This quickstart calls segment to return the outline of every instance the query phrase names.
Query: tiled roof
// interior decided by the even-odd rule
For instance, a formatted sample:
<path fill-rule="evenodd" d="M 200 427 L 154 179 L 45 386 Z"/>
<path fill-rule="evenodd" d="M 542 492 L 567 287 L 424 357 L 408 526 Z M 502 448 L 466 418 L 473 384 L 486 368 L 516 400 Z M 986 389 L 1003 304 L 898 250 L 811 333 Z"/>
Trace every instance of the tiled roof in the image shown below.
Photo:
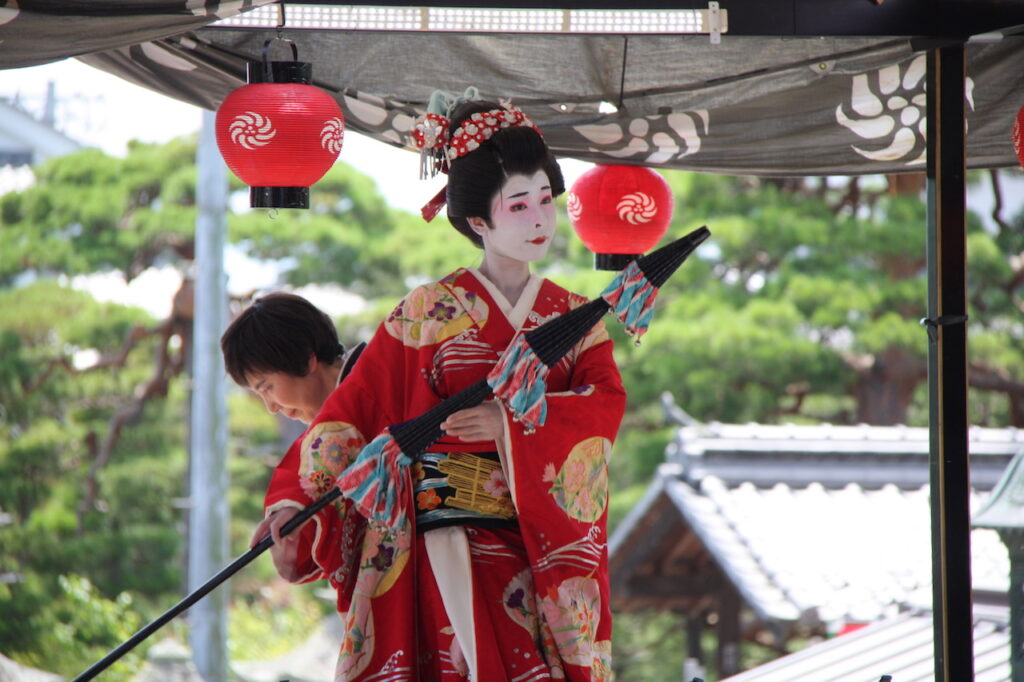
<path fill-rule="evenodd" d="M 727 678 L 723 682 L 858 682 L 876 681 L 889 674 L 894 682 L 930 682 L 935 676 L 933 619 L 929 611 L 902 613 L 828 640 L 734 676 Z M 974 682 L 1004 682 L 1011 679 L 1009 656 L 1010 638 L 1007 609 L 976 609 L 974 620 Z"/>
<path fill-rule="evenodd" d="M 766 489 L 746 483 L 730 488 L 713 475 L 702 480 L 697 488 L 678 478 L 678 468 L 665 464 L 659 472 L 665 493 L 714 557 L 748 604 L 765 619 L 835 622 L 867 622 L 895 612 L 901 605 L 927 606 L 931 601 L 931 533 L 927 486 L 908 492 L 889 484 L 875 491 L 852 483 L 841 489 L 830 490 L 815 482 L 801 489 L 781 484 Z M 995 530 L 972 530 L 972 578 L 976 589 L 1004 592 L 1008 589 L 1009 558 Z M 974 505 L 980 503 L 985 494 L 975 494 Z"/>
<path fill-rule="evenodd" d="M 904 429 L 785 427 L 712 425 L 682 428 L 644 498 L 619 526 L 610 541 L 613 603 L 620 610 L 653 605 L 642 587 L 657 575 L 685 592 L 688 581 L 696 580 L 701 551 L 708 555 L 703 564 L 724 575 L 763 624 L 783 626 L 803 625 L 823 631 L 851 622 L 868 622 L 891 616 L 906 607 L 930 606 L 932 564 L 926 430 Z M 971 532 L 972 577 L 975 590 L 1004 594 L 1008 588 L 1009 561 L 1006 549 L 994 530 L 976 529 Z M 977 511 L 1015 451 L 1024 448 L 1024 431 L 972 430 L 971 452 L 972 480 L 976 461 L 991 469 L 993 483 L 972 493 L 972 509 Z M 680 601 L 675 608 L 697 608 L 697 602 Z"/>
<path fill-rule="evenodd" d="M 712 423 L 681 427 L 666 449 L 666 460 L 683 465 L 683 478 L 696 481 L 707 475 L 715 475 L 732 485 L 745 482 L 767 487 L 779 482 L 798 486 L 816 482 L 832 488 L 854 482 L 866 487 L 878 487 L 890 483 L 902 488 L 915 489 L 928 484 L 929 431 L 925 428 L 900 426 L 886 427 L 870 426 L 724 424 Z M 972 486 L 979 490 L 992 490 L 1014 453 L 1024 450 L 1024 429 L 971 428 L 968 432 Z"/>

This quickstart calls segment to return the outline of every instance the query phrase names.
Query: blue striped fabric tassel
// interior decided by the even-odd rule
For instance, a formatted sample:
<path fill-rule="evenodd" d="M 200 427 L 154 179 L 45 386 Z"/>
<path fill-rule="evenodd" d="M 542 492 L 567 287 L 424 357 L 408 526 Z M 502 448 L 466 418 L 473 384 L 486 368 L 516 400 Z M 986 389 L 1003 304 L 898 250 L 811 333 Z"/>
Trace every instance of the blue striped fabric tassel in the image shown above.
<path fill-rule="evenodd" d="M 390 527 L 404 523 L 406 511 L 405 504 L 411 485 L 409 468 L 413 460 L 403 453 L 389 431 L 385 430 L 361 450 L 357 458 L 341 475 L 336 484 L 362 516 Z"/>
<path fill-rule="evenodd" d="M 546 376 L 549 369 L 529 345 L 521 333 L 506 350 L 499 361 L 488 375 L 487 381 L 496 397 L 504 403 L 512 414 L 514 420 L 523 424 L 527 433 L 531 433 L 546 421 Z"/>
<path fill-rule="evenodd" d="M 654 304 L 658 289 L 647 278 L 634 260 L 617 276 L 601 295 L 609 304 L 613 313 L 624 324 L 626 332 L 636 338 L 638 343 L 640 337 L 647 331 L 653 315 Z"/>

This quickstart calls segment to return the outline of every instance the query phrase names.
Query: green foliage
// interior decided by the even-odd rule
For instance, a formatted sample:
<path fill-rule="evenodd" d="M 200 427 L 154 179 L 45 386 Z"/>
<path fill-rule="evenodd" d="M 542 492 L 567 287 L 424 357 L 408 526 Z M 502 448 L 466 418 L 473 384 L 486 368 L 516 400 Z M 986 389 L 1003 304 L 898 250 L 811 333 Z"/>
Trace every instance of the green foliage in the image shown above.
<path fill-rule="evenodd" d="M 284 278 L 292 286 L 301 286 L 312 283 L 334 283 L 362 296 L 391 298 L 395 302 L 414 283 L 439 276 L 459 266 L 478 261 L 479 253 L 469 241 L 454 232 L 443 216 L 428 225 L 418 216 L 392 209 L 383 201 L 371 180 L 343 162 L 338 162 L 317 184 L 313 192 L 310 211 L 266 212 L 256 210 L 229 218 L 229 237 L 255 258 L 280 261 L 285 267 Z"/>
<path fill-rule="evenodd" d="M 664 610 L 647 609 L 640 611 L 616 614 L 613 627 L 613 666 L 617 682 L 676 682 L 682 679 L 687 682 L 692 678 L 681 678 L 689 646 L 686 633 L 686 619 L 678 613 Z M 740 669 L 748 670 L 778 658 L 779 652 L 755 642 L 740 641 Z M 703 667 L 707 670 L 702 679 L 711 680 L 721 679 L 716 664 L 717 643 L 713 628 L 705 622 L 699 647 L 704 659 Z M 791 652 L 802 648 L 806 643 L 802 640 L 790 644 Z"/>
<path fill-rule="evenodd" d="M 61 674 L 69 678 L 82 672 L 88 665 L 100 659 L 139 629 L 143 625 L 129 592 L 122 592 L 111 598 L 104 598 L 87 579 L 75 574 L 67 574 L 46 583 L 34 577 L 13 586 L 0 586 L 0 600 L 5 616 L 0 622 L 0 640 L 4 645 L 4 654 L 26 665 Z M 128 653 L 104 672 L 104 678 L 117 682 L 128 682 L 141 668 L 148 645 L 144 645 Z"/>
<path fill-rule="evenodd" d="M 647 611 L 639 613 L 619 614 L 614 618 L 612 639 L 613 647 L 612 663 L 616 681 L 621 682 L 678 682 L 682 672 L 686 638 L 682 618 L 676 613 L 664 611 Z"/>
<path fill-rule="evenodd" d="M 916 196 L 893 196 L 877 191 L 854 211 L 844 207 L 842 193 L 810 179 L 786 182 L 665 171 L 664 175 L 677 194 L 676 216 L 668 234 L 677 237 L 705 222 L 713 233 L 659 295 L 654 321 L 641 346 L 630 353 L 617 352 L 633 407 L 655 400 L 664 391 L 672 392 L 678 404 L 698 420 L 730 422 L 826 421 L 845 423 L 868 416 L 880 423 L 926 424 L 927 413 L 912 402 L 901 415 L 872 412 L 872 392 L 899 390 L 911 395 L 926 378 L 927 339 L 918 321 L 926 315 L 925 206 Z M 1020 295 L 1009 256 L 1024 248 L 1019 229 L 988 232 L 971 219 L 969 279 L 972 327 L 969 350 L 973 368 L 1020 377 L 1024 330 L 1019 323 Z M 983 425 L 1000 426 L 1024 419 L 1024 415 L 1011 416 L 1007 395 L 986 397 L 973 415 Z M 920 369 L 910 373 L 885 366 L 890 357 Z M 860 385 L 870 377 L 869 390 Z"/>
<path fill-rule="evenodd" d="M 285 601 L 257 600 L 236 600 L 230 612 L 228 646 L 230 659 L 238 661 L 255 661 L 272 659 L 290 652 L 309 638 L 325 616 L 315 598 L 305 591 L 286 584 L 283 589 L 288 591 Z"/>
<path fill-rule="evenodd" d="M 36 169 L 37 184 L 19 193 L 9 193 L 0 199 L 0 228 L 5 247 L 0 253 L 0 284 L 10 285 L 19 274 L 30 270 L 74 275 L 116 269 L 132 278 L 164 252 L 190 242 L 195 220 L 194 197 L 181 191 L 181 182 L 174 182 L 186 168 L 193 168 L 195 149 L 192 141 L 178 140 L 166 145 L 134 145 L 127 159 L 110 157 L 93 148 L 67 156 L 50 160 Z M 166 180 L 172 193 L 161 194 Z"/>
<path fill-rule="evenodd" d="M 166 342 L 144 336 L 161 322 L 134 308 L 101 302 L 66 285 L 69 277 L 107 272 L 130 280 L 152 265 L 170 264 L 187 273 L 192 265 L 195 212 L 195 139 L 184 138 L 165 145 L 133 144 L 123 160 L 90 149 L 39 166 L 36 186 L 0 197 L 0 475 L 0 572 L 16 581 L 0 584 L 0 650 L 26 663 L 69 674 L 79 672 L 181 596 L 188 408 L 188 378 L 166 371 L 163 384 L 142 407 L 132 402 L 140 386 L 153 378 L 153 359 Z M 851 422 L 863 413 L 871 393 L 859 392 L 867 367 L 881 366 L 890 354 L 923 366 L 927 339 L 919 324 L 927 303 L 924 208 L 918 197 L 888 196 L 869 178 L 860 185 L 860 203 L 847 201 L 848 187 L 808 179 L 767 180 L 664 171 L 678 201 L 665 243 L 706 223 L 713 234 L 659 293 L 654 322 L 638 347 L 609 316 L 606 322 L 630 399 L 611 463 L 610 524 L 617 525 L 642 496 L 672 434 L 658 404 L 664 391 L 698 421 Z M 481 253 L 440 218 L 430 223 L 386 205 L 371 180 L 340 162 L 312 189 L 310 211 L 243 211 L 228 216 L 229 242 L 253 258 L 277 262 L 287 285 L 334 284 L 368 299 L 365 311 L 336 320 L 345 344 L 367 339 L 409 287 L 479 261 Z M 1007 229 L 988 229 L 974 216 L 969 221 L 970 358 L 975 376 L 1002 377 L 1016 387 L 1024 373 L 1024 329 L 1020 323 L 1019 253 L 1024 252 L 1024 220 L 1018 215 Z M 233 658 L 263 659 L 305 638 L 330 606 L 311 595 L 317 586 L 281 586 L 269 560 L 261 560 L 231 581 Z M 230 391 L 231 549 L 236 556 L 247 548 L 270 473 L 287 444 L 278 423 L 246 391 Z M 678 679 L 684 649 L 682 619 L 671 614 L 620 614 L 615 622 L 615 662 L 620 680 Z M 561 199 L 560 223 L 549 254 L 534 270 L 583 295 L 596 296 L 613 275 L 592 270 L 593 256 L 571 232 Z M 972 423 L 1000 426 L 1024 421 L 1005 391 L 975 391 L 970 404 Z M 921 379 L 882 374 L 875 382 L 910 381 L 906 413 L 892 417 L 914 425 L 927 422 L 927 388 Z M 111 678 L 124 679 L 139 659 L 129 659 Z M 171 339 L 187 353 L 190 340 L 183 334 Z M 743 660 L 765 655 L 748 647 Z M 116 431 L 116 446 L 102 448 Z"/>
<path fill-rule="evenodd" d="M 180 514 L 173 502 L 182 495 L 184 464 L 183 393 L 171 388 L 171 408 L 150 403 L 126 425 L 105 466 L 95 471 L 95 489 L 90 472 L 116 413 L 130 403 L 137 383 L 152 373 L 153 344 L 147 341 L 126 356 L 122 366 L 78 372 L 79 354 L 92 353 L 90 362 L 117 354 L 130 331 L 153 323 L 141 310 L 96 302 L 91 296 L 43 278 L 24 286 L 0 289 L 0 432 L 0 572 L 16 580 L 3 588 L 4 617 L 23 614 L 8 627 L 0 627 L 0 649 L 26 663 L 67 674 L 79 672 L 133 632 L 149 600 L 177 592 L 181 583 L 181 541 Z M 126 679 L 133 666 L 126 663 L 109 673 L 117 679 Z M 87 490 L 95 490 L 90 506 L 84 506 Z"/>
<path fill-rule="evenodd" d="M 615 479 L 615 493 L 609 498 L 608 521 L 608 532 L 610 536 L 626 516 L 636 505 L 642 499 L 648 488 L 648 482 L 637 483 L 627 487 L 620 479 Z"/>

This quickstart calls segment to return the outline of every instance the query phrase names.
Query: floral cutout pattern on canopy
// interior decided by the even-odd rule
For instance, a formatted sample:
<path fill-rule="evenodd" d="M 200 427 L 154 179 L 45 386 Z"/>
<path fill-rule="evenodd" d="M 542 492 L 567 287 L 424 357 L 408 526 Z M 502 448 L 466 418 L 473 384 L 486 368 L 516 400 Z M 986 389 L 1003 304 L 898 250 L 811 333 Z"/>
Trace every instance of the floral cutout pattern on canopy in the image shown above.
<path fill-rule="evenodd" d="M 864 140 L 879 140 L 887 146 L 879 148 L 850 145 L 856 153 L 874 162 L 905 162 L 907 166 L 920 166 L 926 162 L 926 70 L 926 56 L 922 54 L 903 64 L 890 65 L 871 73 L 859 74 L 853 77 L 849 101 L 836 106 L 836 122 Z M 974 110 L 974 79 L 967 77 L 964 83 L 966 104 Z M 847 104 L 852 111 L 849 115 L 845 111 Z"/>

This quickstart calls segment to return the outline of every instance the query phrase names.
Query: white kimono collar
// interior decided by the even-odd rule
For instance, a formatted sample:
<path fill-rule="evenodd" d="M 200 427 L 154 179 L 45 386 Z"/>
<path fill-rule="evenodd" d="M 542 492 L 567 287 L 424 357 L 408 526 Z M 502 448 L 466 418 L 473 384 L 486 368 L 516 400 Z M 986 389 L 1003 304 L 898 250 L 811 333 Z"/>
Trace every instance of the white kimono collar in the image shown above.
<path fill-rule="evenodd" d="M 518 332 L 525 322 L 536 301 L 543 279 L 532 272 L 522 292 L 514 307 L 494 284 L 475 267 L 470 267 L 466 269 L 481 283 L 491 296 L 514 329 Z"/>

